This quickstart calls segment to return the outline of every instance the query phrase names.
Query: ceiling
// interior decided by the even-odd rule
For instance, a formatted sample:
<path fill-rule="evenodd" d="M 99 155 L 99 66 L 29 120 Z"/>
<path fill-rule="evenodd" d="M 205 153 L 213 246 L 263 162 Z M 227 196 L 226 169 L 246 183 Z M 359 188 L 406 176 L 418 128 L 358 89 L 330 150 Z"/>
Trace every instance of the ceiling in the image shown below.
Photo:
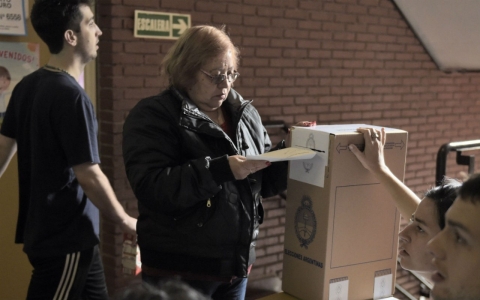
<path fill-rule="evenodd" d="M 409 24 L 437 65 L 439 69 L 447 72 L 458 71 L 456 72 L 476 71 L 480 71 L 480 0 L 393 0 L 404 16 Z"/>

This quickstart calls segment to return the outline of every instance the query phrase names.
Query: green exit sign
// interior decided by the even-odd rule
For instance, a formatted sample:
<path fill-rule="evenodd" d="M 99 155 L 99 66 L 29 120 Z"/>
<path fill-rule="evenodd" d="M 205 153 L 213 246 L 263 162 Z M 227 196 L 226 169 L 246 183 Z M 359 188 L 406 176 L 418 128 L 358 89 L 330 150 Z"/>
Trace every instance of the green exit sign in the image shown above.
<path fill-rule="evenodd" d="M 135 17 L 134 36 L 141 38 L 177 39 L 187 29 L 191 27 L 191 16 L 188 14 L 180 14 L 156 12 L 136 10 L 135 13 Z"/>

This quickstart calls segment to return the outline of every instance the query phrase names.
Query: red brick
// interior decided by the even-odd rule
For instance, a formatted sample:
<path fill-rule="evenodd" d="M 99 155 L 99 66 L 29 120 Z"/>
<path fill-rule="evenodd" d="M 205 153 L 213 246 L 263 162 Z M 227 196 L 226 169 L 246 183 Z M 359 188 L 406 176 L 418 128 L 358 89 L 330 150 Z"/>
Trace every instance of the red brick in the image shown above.
<path fill-rule="evenodd" d="M 286 9 L 284 13 L 285 18 L 290 19 L 306 20 L 308 17 L 308 12 L 303 10 L 293 9 Z"/>
<path fill-rule="evenodd" d="M 320 1 L 299 1 L 299 6 L 297 6 L 301 9 L 306 9 L 310 11 L 317 11 L 321 10 L 322 6 L 322 2 Z"/>
<path fill-rule="evenodd" d="M 283 70 L 282 75 L 288 77 L 304 77 L 307 75 L 307 71 L 305 69 L 297 68 L 286 68 L 284 69 Z"/>
<path fill-rule="evenodd" d="M 263 7 L 259 6 L 257 9 L 257 12 L 258 16 L 277 17 L 283 17 L 284 11 L 283 9 L 271 7 Z"/>
<path fill-rule="evenodd" d="M 281 59 L 270 59 L 270 66 L 275 67 L 291 67 L 295 66 L 295 60 L 293 59 L 287 59 L 283 58 Z"/>
<path fill-rule="evenodd" d="M 195 0 L 184 0 L 180 1 L 176 0 L 162 0 L 161 3 L 161 5 L 162 9 L 166 8 L 170 8 L 182 10 L 186 10 L 191 11 L 194 7 Z"/>
<path fill-rule="evenodd" d="M 143 82 L 144 82 L 143 78 L 137 76 L 133 77 L 129 77 L 123 76 L 121 77 L 115 77 L 111 79 L 112 83 L 111 84 L 112 87 L 126 88 L 133 87 L 143 87 Z"/>
<path fill-rule="evenodd" d="M 331 59 L 325 60 L 327 59 L 320 61 L 320 67 L 325 68 L 339 68 L 343 67 L 343 60 L 335 59 Z"/>
<path fill-rule="evenodd" d="M 195 1 L 194 5 L 196 11 L 204 12 L 217 13 L 223 13 L 227 12 L 227 3 L 225 3 L 217 2 L 213 4 L 212 2 L 200 1 Z"/>
<path fill-rule="evenodd" d="M 159 8 L 158 1 L 144 0 L 122 0 L 122 4 L 126 6 L 135 6 L 135 8 L 143 7 L 142 8 L 142 9 L 149 8 Z"/>
<path fill-rule="evenodd" d="M 241 78 L 241 82 L 240 85 L 244 87 L 248 87 L 265 86 L 268 84 L 268 79 L 266 78 L 259 78 L 253 77 L 250 77 L 246 78 Z M 237 83 L 236 81 L 235 84 Z"/>
<path fill-rule="evenodd" d="M 281 95 L 281 89 L 275 88 L 267 88 L 264 87 L 260 88 L 256 88 L 255 90 L 255 94 L 258 96 L 277 96 Z"/>
<path fill-rule="evenodd" d="M 283 226 L 279 226 L 277 227 L 268 228 L 267 231 L 267 236 L 272 236 L 281 235 L 285 233 L 285 227 Z M 282 214 L 286 213 L 284 212 L 286 211 L 282 210 Z"/>
<path fill-rule="evenodd" d="M 307 90 L 307 95 L 314 96 L 319 96 L 330 95 L 330 88 L 328 87 L 309 87 Z M 328 99 L 332 100 L 333 101 L 332 99 L 336 99 L 337 96 L 333 96 L 325 99 L 322 101 L 328 101 Z M 328 103 L 326 102 L 321 102 L 324 103 Z"/>
<path fill-rule="evenodd" d="M 345 12 L 347 7 L 345 4 L 331 3 L 325 3 L 323 7 L 323 10 L 329 12 Z"/>
<path fill-rule="evenodd" d="M 214 14 L 213 17 L 213 22 L 219 24 L 228 24 L 229 26 L 238 25 L 242 24 L 242 17 L 241 15 L 227 14 Z"/>
<path fill-rule="evenodd" d="M 282 110 L 283 113 L 288 115 L 289 114 L 304 114 L 306 112 L 306 108 L 305 107 L 291 106 L 289 107 L 283 107 Z"/>
<path fill-rule="evenodd" d="M 288 48 L 295 48 L 296 46 L 296 40 L 294 39 L 287 39 L 284 38 L 280 39 L 271 39 L 270 44 L 271 47 Z M 264 38 L 263 40 L 265 40 Z"/>
<path fill-rule="evenodd" d="M 335 14 L 335 22 L 342 23 L 356 23 L 356 15 L 348 14 L 344 14 L 339 13 Z"/>
<path fill-rule="evenodd" d="M 283 88 L 282 94 L 285 96 L 290 95 L 304 95 L 306 91 L 306 88 L 292 87 L 294 88 Z"/>
<path fill-rule="evenodd" d="M 321 11 L 321 10 L 319 11 L 312 11 L 310 16 L 312 20 L 317 21 L 334 21 L 334 19 L 335 15 L 331 13 L 325 11 Z"/>
<path fill-rule="evenodd" d="M 348 68 L 363 68 L 365 63 L 363 60 L 347 60 L 343 62 L 343 67 Z"/>
<path fill-rule="evenodd" d="M 332 51 L 324 50 L 309 50 L 308 53 L 308 57 L 311 58 L 331 58 L 332 56 Z"/>
<path fill-rule="evenodd" d="M 282 55 L 282 50 L 280 49 L 276 49 L 268 47 L 269 48 L 256 48 L 256 49 L 255 53 L 257 57 L 267 57 L 272 58 L 281 57 Z"/>
<path fill-rule="evenodd" d="M 271 4 L 270 1 L 271 0 L 243 0 L 243 3 L 247 4 L 251 4 L 261 6 L 269 6 Z"/>
<path fill-rule="evenodd" d="M 272 78 L 271 80 L 270 78 L 269 86 L 276 87 L 274 86 L 280 87 L 289 86 L 293 86 L 295 85 L 295 81 L 291 78 Z"/>
<path fill-rule="evenodd" d="M 265 47 L 269 45 L 269 41 L 268 40 L 263 38 L 250 37 L 247 37 L 243 38 L 242 46 L 258 46 Z"/>
<path fill-rule="evenodd" d="M 298 21 L 298 28 L 304 30 L 317 30 L 322 27 L 322 23 L 321 22 L 303 21 Z"/>
<path fill-rule="evenodd" d="M 242 65 L 246 67 L 249 66 L 262 68 L 263 67 L 268 66 L 269 60 L 266 58 L 249 58 L 247 59 L 243 59 L 242 61 Z"/>
<path fill-rule="evenodd" d="M 321 27 L 323 31 L 335 31 L 344 32 L 346 27 L 347 26 L 343 23 L 327 22 L 323 22 Z M 319 28 L 319 25 L 317 28 L 316 24 L 312 24 L 309 22 L 304 22 L 304 28 L 308 28 L 313 29 Z"/>
<path fill-rule="evenodd" d="M 333 58 L 338 59 L 352 59 L 354 57 L 354 53 L 350 51 L 333 51 L 332 56 Z"/>
<path fill-rule="evenodd" d="M 159 53 L 160 51 L 160 45 L 156 43 L 148 42 L 133 42 L 125 44 L 125 52 L 128 53 Z"/>
<path fill-rule="evenodd" d="M 256 7 L 251 5 L 237 4 L 233 3 L 229 3 L 227 7 L 227 11 L 228 13 L 232 13 L 244 15 L 255 15 L 256 11 Z"/>
<path fill-rule="evenodd" d="M 378 6 L 379 4 L 379 0 L 359 0 L 359 4 L 361 5 L 368 6 Z"/>
<path fill-rule="evenodd" d="M 282 37 L 283 35 L 283 29 L 279 28 L 257 28 L 257 36 L 270 37 Z"/>
<path fill-rule="evenodd" d="M 295 79 L 295 85 L 298 86 L 314 86 L 318 84 L 318 79 L 314 78 L 297 78 L 299 79 Z"/>
<path fill-rule="evenodd" d="M 306 39 L 309 38 L 309 31 L 305 30 L 290 29 L 286 29 L 284 35 L 284 37 L 289 38 L 296 38 L 294 39 L 302 38 Z M 282 35 L 279 36 L 282 37 Z"/>
<path fill-rule="evenodd" d="M 388 16 L 389 10 L 390 9 L 379 7 L 370 7 L 368 11 L 369 15 L 384 16 Z"/>
<path fill-rule="evenodd" d="M 300 68 L 318 68 L 319 66 L 319 60 L 315 59 L 300 59 L 296 61 L 296 63 L 295 67 Z"/>
<path fill-rule="evenodd" d="M 358 18 L 358 22 L 361 24 L 378 24 L 379 20 L 379 18 L 377 17 L 366 15 L 359 15 Z"/>
<path fill-rule="evenodd" d="M 303 58 L 307 57 L 307 50 L 299 49 L 287 49 L 283 50 L 283 57 L 290 57 Z"/>
<path fill-rule="evenodd" d="M 263 27 L 267 27 L 270 26 L 271 23 L 270 18 L 265 17 L 251 16 L 244 16 L 243 19 L 243 24 L 249 26 Z"/>
<path fill-rule="evenodd" d="M 320 41 L 304 40 L 298 40 L 297 44 L 298 46 L 298 48 L 304 48 L 311 49 L 320 48 Z"/>

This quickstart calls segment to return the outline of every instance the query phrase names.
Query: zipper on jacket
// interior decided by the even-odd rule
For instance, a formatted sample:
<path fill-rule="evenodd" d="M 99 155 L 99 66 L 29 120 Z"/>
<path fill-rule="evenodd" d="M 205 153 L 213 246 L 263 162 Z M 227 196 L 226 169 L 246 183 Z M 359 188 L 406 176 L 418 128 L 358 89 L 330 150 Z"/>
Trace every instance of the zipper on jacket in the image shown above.
<path fill-rule="evenodd" d="M 216 125 L 221 132 L 222 132 L 224 136 L 233 148 L 235 152 L 237 155 L 241 153 L 240 152 L 235 144 L 230 138 L 223 130 L 220 126 L 207 116 L 205 114 L 205 116 L 198 114 L 195 113 L 189 110 L 185 110 L 185 114 L 189 115 L 192 117 L 196 117 L 212 123 Z M 234 125 L 237 127 L 238 127 L 238 123 Z"/>
<path fill-rule="evenodd" d="M 236 140 L 237 144 L 239 144 L 240 134 L 239 128 L 239 124 L 241 120 L 244 113 L 245 108 L 254 101 L 252 100 L 245 100 L 246 102 L 241 105 L 238 111 L 238 117 L 235 123 L 234 122 L 235 126 L 234 131 L 236 136 Z M 245 148 L 243 147 L 245 142 L 242 136 L 242 145 L 240 145 L 241 150 L 247 150 L 242 148 Z M 241 152 L 237 151 L 237 154 L 241 154 Z M 248 145 L 247 148 L 248 150 Z"/>
<path fill-rule="evenodd" d="M 209 208 L 211 207 L 211 200 L 209 199 L 208 198 L 206 206 Z"/>

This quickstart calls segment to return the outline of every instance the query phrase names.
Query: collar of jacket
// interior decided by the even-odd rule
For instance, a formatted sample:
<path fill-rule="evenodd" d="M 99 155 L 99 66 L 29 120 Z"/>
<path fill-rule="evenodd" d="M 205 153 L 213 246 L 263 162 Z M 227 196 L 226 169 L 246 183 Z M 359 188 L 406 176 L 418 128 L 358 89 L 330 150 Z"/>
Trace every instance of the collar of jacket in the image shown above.
<path fill-rule="evenodd" d="M 182 114 L 180 122 L 181 125 L 186 125 L 184 122 L 184 116 L 187 116 L 189 118 L 194 117 L 213 123 L 213 122 L 207 115 L 200 111 L 194 102 L 173 86 L 169 88 L 175 96 L 177 98 L 182 101 Z M 232 117 L 232 121 L 236 125 L 239 121 L 245 107 L 253 102 L 253 100 L 246 100 L 237 92 L 233 89 L 231 89 L 228 95 L 226 101 L 222 105 L 227 104 L 225 108 L 229 109 Z"/>

